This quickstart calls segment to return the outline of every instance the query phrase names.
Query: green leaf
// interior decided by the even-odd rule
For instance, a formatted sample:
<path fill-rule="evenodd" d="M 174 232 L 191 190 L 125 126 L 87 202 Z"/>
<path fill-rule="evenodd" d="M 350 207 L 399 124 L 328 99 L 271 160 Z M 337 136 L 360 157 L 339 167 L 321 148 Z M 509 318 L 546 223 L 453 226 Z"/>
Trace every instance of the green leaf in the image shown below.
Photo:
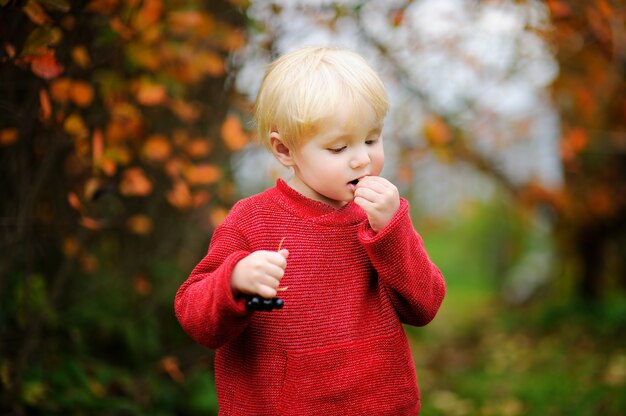
<path fill-rule="evenodd" d="M 70 3 L 66 0 L 40 0 L 40 3 L 45 7 L 50 10 L 52 10 L 64 12 L 68 12 L 71 8 Z"/>
<path fill-rule="evenodd" d="M 27 55 L 38 55 L 45 48 L 56 43 L 61 39 L 62 35 L 61 31 L 55 27 L 44 27 L 46 26 L 33 29 L 26 40 L 24 47 L 21 53 L 22 56 Z"/>

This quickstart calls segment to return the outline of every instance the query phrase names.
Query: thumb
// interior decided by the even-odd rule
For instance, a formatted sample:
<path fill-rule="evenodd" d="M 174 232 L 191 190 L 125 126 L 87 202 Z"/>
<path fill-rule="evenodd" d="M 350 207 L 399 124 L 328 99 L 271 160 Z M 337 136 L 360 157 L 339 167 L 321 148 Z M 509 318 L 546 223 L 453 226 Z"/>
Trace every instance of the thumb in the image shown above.
<path fill-rule="evenodd" d="M 286 259 L 287 259 L 289 255 L 289 251 L 286 249 L 281 249 L 278 253 L 284 257 Z"/>

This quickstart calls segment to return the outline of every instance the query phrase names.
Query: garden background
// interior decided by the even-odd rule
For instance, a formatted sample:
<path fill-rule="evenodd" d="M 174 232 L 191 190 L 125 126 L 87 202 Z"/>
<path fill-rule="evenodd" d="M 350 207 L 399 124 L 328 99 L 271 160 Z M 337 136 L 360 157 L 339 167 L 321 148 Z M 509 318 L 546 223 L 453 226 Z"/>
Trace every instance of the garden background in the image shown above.
<path fill-rule="evenodd" d="M 212 232 L 236 200 L 269 186 L 283 173 L 255 143 L 250 122 L 251 103 L 265 64 L 279 54 L 303 44 L 340 44 L 361 52 L 383 76 L 393 104 L 384 130 L 388 162 L 384 172 L 412 203 L 414 224 L 446 278 L 449 293 L 436 320 L 426 328 L 407 328 L 418 373 L 425 415 L 623 415 L 626 409 L 626 6 L 622 0 L 440 0 L 346 1 L 148 0 L 0 0 L 0 412 L 9 415 L 184 415 L 217 414 L 211 352 L 196 345 L 180 330 L 173 313 L 173 294 L 206 250 Z"/>

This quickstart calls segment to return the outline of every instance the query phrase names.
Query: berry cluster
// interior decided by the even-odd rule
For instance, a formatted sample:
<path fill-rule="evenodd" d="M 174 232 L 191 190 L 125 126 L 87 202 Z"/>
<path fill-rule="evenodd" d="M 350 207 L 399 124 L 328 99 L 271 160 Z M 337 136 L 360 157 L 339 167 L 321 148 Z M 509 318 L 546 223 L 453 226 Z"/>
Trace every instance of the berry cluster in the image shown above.
<path fill-rule="evenodd" d="M 282 309 L 284 305 L 283 299 L 279 298 L 266 299 L 259 296 L 254 296 L 249 298 L 246 304 L 247 310 L 262 311 L 271 311 L 275 309 Z"/>

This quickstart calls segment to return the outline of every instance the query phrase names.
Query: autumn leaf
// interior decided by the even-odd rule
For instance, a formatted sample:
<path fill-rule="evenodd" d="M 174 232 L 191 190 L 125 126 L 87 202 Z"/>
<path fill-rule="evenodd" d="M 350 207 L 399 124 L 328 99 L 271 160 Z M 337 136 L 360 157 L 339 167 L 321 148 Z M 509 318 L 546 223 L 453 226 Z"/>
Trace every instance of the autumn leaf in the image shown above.
<path fill-rule="evenodd" d="M 190 10 L 186 11 L 174 11 L 169 13 L 167 17 L 168 28 L 173 34 L 180 35 L 190 33 L 200 26 L 210 24 L 209 30 L 213 30 L 213 22 L 205 17 L 202 13 L 194 10 Z"/>
<path fill-rule="evenodd" d="M 77 238 L 73 236 L 68 236 L 64 238 L 63 245 L 63 252 L 66 257 L 75 257 L 80 250 L 80 244 Z"/>
<path fill-rule="evenodd" d="M 424 123 L 422 128 L 424 137 L 429 144 L 435 146 L 441 146 L 449 144 L 452 138 L 452 134 L 446 122 L 440 116 L 429 116 Z"/>
<path fill-rule="evenodd" d="M 81 226 L 93 231 L 98 231 L 104 228 L 104 223 L 100 220 L 95 219 L 91 217 L 86 216 L 82 216 L 84 217 L 81 217 L 79 222 Z"/>
<path fill-rule="evenodd" d="M 0 146 L 7 146 L 16 142 L 19 136 L 19 130 L 16 128 L 10 128 L 6 129 L 0 130 Z"/>
<path fill-rule="evenodd" d="M 192 158 L 201 158 L 205 157 L 211 153 L 212 147 L 210 141 L 206 138 L 197 138 L 192 140 L 185 144 L 184 149 L 187 154 Z"/>
<path fill-rule="evenodd" d="M 204 51 L 206 52 L 201 52 L 196 55 L 193 61 L 193 66 L 197 69 L 202 73 L 206 74 L 210 76 L 217 77 L 223 76 L 225 72 L 225 66 L 224 61 L 222 57 L 216 53 L 208 51 Z"/>
<path fill-rule="evenodd" d="M 150 234 L 153 228 L 153 224 L 151 219 L 147 216 L 142 214 L 132 215 L 126 222 L 126 225 L 129 231 L 134 234 L 141 235 L 146 235 Z"/>
<path fill-rule="evenodd" d="M 152 191 L 153 185 L 147 177 L 142 169 L 138 167 L 132 167 L 134 168 L 129 168 L 124 171 L 119 186 L 120 193 L 125 196 L 136 196 L 140 197 L 149 195 Z"/>
<path fill-rule="evenodd" d="M 220 179 L 221 175 L 221 170 L 216 166 L 209 164 L 202 164 L 196 165 L 190 164 L 185 168 L 184 173 L 186 180 L 192 185 L 204 185 L 211 184 L 216 182 Z"/>
<path fill-rule="evenodd" d="M 47 79 L 52 79 L 58 77 L 64 71 L 64 67 L 58 63 L 55 56 L 55 51 L 47 49 L 39 55 L 32 58 L 31 65 L 31 69 L 34 74 L 42 78 Z"/>
<path fill-rule="evenodd" d="M 85 210 L 84 206 L 81 201 L 77 194 L 73 192 L 69 192 L 71 193 L 68 193 L 68 201 L 69 205 L 77 211 L 82 212 L 86 211 Z"/>
<path fill-rule="evenodd" d="M 166 193 L 166 198 L 171 205 L 181 210 L 185 210 L 189 208 L 192 204 L 192 196 L 188 186 L 184 181 L 179 180 L 174 183 L 173 188 Z"/>
<path fill-rule="evenodd" d="M 91 85 L 84 81 L 73 81 L 71 83 L 69 93 L 71 101 L 75 104 L 80 107 L 86 107 L 90 105 L 93 100 L 94 96 L 94 91 Z"/>
<path fill-rule="evenodd" d="M 70 99 L 70 92 L 72 81 L 68 78 L 63 77 L 53 80 L 50 84 L 50 90 L 51 98 L 55 101 L 59 103 L 67 103 Z"/>
<path fill-rule="evenodd" d="M 26 4 L 22 9 L 32 22 L 40 26 L 45 25 L 51 23 L 51 20 L 37 0 L 28 0 Z"/>
<path fill-rule="evenodd" d="M 224 221 L 228 214 L 228 210 L 222 207 L 217 207 L 213 208 L 209 215 L 209 220 L 212 225 L 216 228 Z"/>
<path fill-rule="evenodd" d="M 154 106 L 160 104 L 167 98 L 165 86 L 160 85 L 149 81 L 143 80 L 138 83 L 137 87 L 136 98 L 139 103 L 148 106 Z"/>
<path fill-rule="evenodd" d="M 52 112 L 51 102 L 50 101 L 50 97 L 47 90 L 42 87 L 39 91 L 40 113 L 41 119 L 45 120 L 49 120 L 51 116 Z"/>
<path fill-rule="evenodd" d="M 133 287 L 136 293 L 142 296 L 148 296 L 152 290 L 152 286 L 146 275 L 143 273 L 138 273 L 133 279 Z"/>
<path fill-rule="evenodd" d="M 561 0 L 548 0 L 547 3 L 548 8 L 553 18 L 557 19 L 569 17 L 571 14 L 571 9 L 569 5 L 565 2 Z"/>
<path fill-rule="evenodd" d="M 187 102 L 181 99 L 173 99 L 169 101 L 169 106 L 173 113 L 179 118 L 183 121 L 188 122 L 192 122 L 196 120 L 200 117 L 201 113 L 199 106 L 192 103 Z"/>
<path fill-rule="evenodd" d="M 141 4 L 142 6 L 138 12 L 134 13 L 132 21 L 132 26 L 137 30 L 142 31 L 158 22 L 162 14 L 163 9 L 163 5 L 161 0 L 144 0 Z"/>
<path fill-rule="evenodd" d="M 98 13 L 103 15 L 108 16 L 112 15 L 117 9 L 121 0 L 91 0 L 87 6 L 86 9 L 90 11 Z"/>
<path fill-rule="evenodd" d="M 43 27 L 37 27 L 30 32 L 25 42 L 20 55 L 28 59 L 46 52 L 50 47 L 55 45 L 62 39 L 62 33 L 58 28 L 54 27 L 45 26 Z"/>
<path fill-rule="evenodd" d="M 240 119 L 233 115 L 228 115 L 221 126 L 221 134 L 224 142 L 230 150 L 234 151 L 241 150 L 249 141 L 248 135 L 244 131 Z"/>
<path fill-rule="evenodd" d="M 176 382 L 181 383 L 184 379 L 184 375 L 180 369 L 179 365 L 178 360 L 175 356 L 167 356 L 162 358 L 160 363 L 162 370 L 166 373 Z"/>
<path fill-rule="evenodd" d="M 40 2 L 45 8 L 49 10 L 62 12 L 66 13 L 69 12 L 71 7 L 70 4 L 67 0 L 40 0 Z"/>
<path fill-rule="evenodd" d="M 84 46 L 80 45 L 75 47 L 71 51 L 71 55 L 73 60 L 79 67 L 84 69 L 88 68 L 91 62 L 91 59 L 87 50 Z"/>
<path fill-rule="evenodd" d="M 72 114 L 65 119 L 63 127 L 64 131 L 73 136 L 80 138 L 87 137 L 89 132 L 87 127 L 81 116 L 77 114 Z"/>
<path fill-rule="evenodd" d="M 94 169 L 99 166 L 103 156 L 104 150 L 104 139 L 102 131 L 99 129 L 95 129 L 92 136 L 92 157 Z"/>
<path fill-rule="evenodd" d="M 153 162 L 163 162 L 170 156 L 171 152 L 171 147 L 170 143 L 166 137 L 161 135 L 153 135 L 146 139 L 146 140 L 142 150 L 142 153 L 145 158 Z"/>

